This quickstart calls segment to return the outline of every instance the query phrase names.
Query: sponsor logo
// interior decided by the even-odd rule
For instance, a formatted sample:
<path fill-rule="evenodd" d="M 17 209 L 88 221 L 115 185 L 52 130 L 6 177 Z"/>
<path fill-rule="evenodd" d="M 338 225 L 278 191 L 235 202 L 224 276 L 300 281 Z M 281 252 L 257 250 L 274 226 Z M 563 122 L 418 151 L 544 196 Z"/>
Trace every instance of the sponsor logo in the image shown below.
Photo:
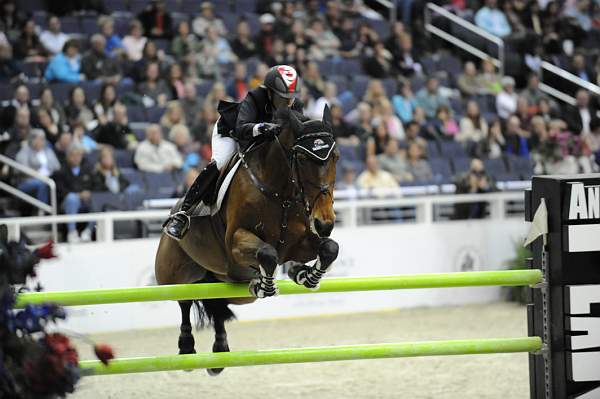
<path fill-rule="evenodd" d="M 314 140 L 313 144 L 312 151 L 317 151 L 322 149 L 326 149 L 330 147 L 330 145 L 326 143 L 321 139 L 318 138 Z"/>
<path fill-rule="evenodd" d="M 586 186 L 582 183 L 577 182 L 571 184 L 568 219 L 571 220 L 577 220 L 600 219 L 600 186 L 596 185 Z"/>

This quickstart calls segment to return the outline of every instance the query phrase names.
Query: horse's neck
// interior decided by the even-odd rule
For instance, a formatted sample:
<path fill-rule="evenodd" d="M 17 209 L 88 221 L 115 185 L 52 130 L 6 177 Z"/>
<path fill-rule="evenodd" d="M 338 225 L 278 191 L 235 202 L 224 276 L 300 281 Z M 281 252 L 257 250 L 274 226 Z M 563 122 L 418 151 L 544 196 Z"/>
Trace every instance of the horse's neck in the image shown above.
<path fill-rule="evenodd" d="M 253 167 L 261 181 L 268 187 L 284 196 L 288 195 L 292 195 L 293 190 L 293 186 L 291 182 L 291 173 L 290 164 L 284 151 L 276 140 L 273 141 L 264 146 L 257 151 Z M 283 148 L 290 148 L 294 138 L 284 132 L 278 137 Z"/>

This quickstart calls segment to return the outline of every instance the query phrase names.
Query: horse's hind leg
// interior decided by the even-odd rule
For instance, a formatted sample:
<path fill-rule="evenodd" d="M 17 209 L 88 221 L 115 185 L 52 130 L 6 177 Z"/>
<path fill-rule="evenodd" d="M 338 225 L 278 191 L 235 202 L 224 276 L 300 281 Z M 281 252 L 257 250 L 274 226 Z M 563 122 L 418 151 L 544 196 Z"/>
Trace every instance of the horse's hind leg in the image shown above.
<path fill-rule="evenodd" d="M 201 301 L 205 312 L 211 322 L 212 322 L 215 333 L 215 342 L 214 340 L 212 351 L 216 353 L 223 352 L 229 352 L 229 348 L 227 339 L 227 335 L 225 327 L 225 322 L 234 318 L 234 313 L 228 308 L 229 301 L 226 299 L 209 299 Z M 223 371 L 223 368 L 206 369 L 210 375 L 215 376 L 219 374 Z"/>
<path fill-rule="evenodd" d="M 181 311 L 182 320 L 180 328 L 180 333 L 178 341 L 179 354 L 191 354 L 196 353 L 194 346 L 195 344 L 194 338 L 192 332 L 192 326 L 190 320 L 190 311 L 193 301 L 189 300 L 185 301 L 178 301 Z"/>

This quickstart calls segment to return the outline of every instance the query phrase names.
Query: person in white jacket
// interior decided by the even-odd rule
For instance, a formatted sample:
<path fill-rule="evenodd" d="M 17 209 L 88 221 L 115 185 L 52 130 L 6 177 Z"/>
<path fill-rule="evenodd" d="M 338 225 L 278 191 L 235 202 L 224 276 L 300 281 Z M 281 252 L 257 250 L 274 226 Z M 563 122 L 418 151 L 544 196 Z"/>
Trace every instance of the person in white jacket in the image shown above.
<path fill-rule="evenodd" d="M 504 76 L 501 81 L 503 89 L 496 97 L 496 106 L 499 117 L 503 119 L 507 119 L 510 115 L 514 114 L 517 108 L 517 103 L 518 97 L 514 90 L 515 84 L 515 79 L 509 76 Z"/>
<path fill-rule="evenodd" d="M 136 164 L 141 171 L 160 173 L 161 172 L 168 172 L 181 168 L 183 164 L 183 160 L 175 145 L 167 141 L 162 139 L 162 132 L 160 126 L 156 124 L 151 124 L 146 129 L 146 139 L 137 147 L 134 158 Z"/>

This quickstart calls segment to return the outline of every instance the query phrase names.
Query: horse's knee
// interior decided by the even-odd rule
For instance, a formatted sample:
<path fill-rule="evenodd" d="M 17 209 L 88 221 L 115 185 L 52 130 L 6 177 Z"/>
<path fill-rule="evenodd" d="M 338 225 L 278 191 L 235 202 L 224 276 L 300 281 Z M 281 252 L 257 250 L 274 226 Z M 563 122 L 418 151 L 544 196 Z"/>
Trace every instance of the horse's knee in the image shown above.
<path fill-rule="evenodd" d="M 256 252 L 256 257 L 260 265 L 271 275 L 274 273 L 277 267 L 277 252 L 275 248 L 268 244 L 266 244 L 258 248 Z"/>
<path fill-rule="evenodd" d="M 320 261 L 324 264 L 328 265 L 332 263 L 337 258 L 339 251 L 339 247 L 338 243 L 333 240 L 329 238 L 325 238 L 320 241 L 318 252 Z"/>

